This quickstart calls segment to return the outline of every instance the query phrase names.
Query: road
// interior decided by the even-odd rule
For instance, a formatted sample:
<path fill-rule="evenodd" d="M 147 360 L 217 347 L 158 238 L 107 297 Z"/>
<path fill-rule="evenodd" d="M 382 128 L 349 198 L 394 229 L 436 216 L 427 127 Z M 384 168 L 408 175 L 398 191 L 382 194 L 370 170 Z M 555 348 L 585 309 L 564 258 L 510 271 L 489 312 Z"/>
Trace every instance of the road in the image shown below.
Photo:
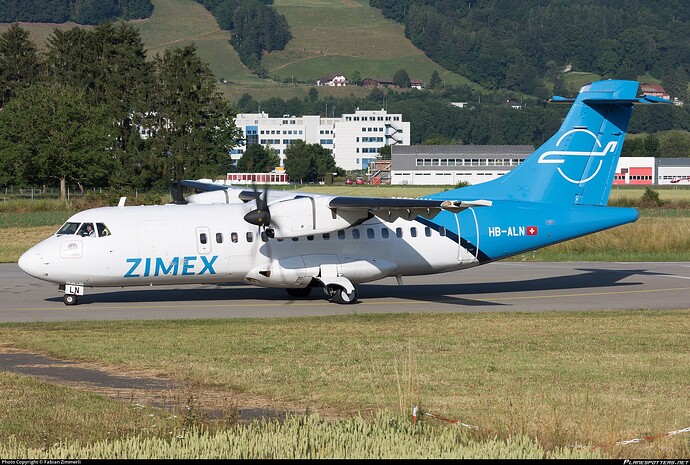
<path fill-rule="evenodd" d="M 321 291 L 317 288 L 307 300 L 291 300 L 283 290 L 258 288 L 244 285 L 199 285 L 87 289 L 77 306 L 65 306 L 56 285 L 40 281 L 25 274 L 14 264 L 0 264 L 0 288 L 4 296 L 0 300 L 0 322 L 99 320 L 119 320 L 319 316 L 359 313 L 482 312 L 511 312 L 690 308 L 690 263 L 682 262 L 609 263 L 589 262 L 545 263 L 521 262 L 497 262 L 467 270 L 430 276 L 404 277 L 404 286 L 398 286 L 394 278 L 390 278 L 358 286 L 361 301 L 355 305 L 338 305 L 325 300 Z"/>

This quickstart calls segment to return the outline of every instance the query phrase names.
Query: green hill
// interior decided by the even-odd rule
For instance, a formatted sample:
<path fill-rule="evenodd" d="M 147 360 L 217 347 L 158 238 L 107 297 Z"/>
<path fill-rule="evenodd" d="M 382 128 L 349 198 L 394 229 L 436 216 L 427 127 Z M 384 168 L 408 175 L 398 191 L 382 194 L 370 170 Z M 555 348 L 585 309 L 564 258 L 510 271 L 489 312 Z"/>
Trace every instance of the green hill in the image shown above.
<path fill-rule="evenodd" d="M 362 77 L 386 78 L 391 79 L 396 70 L 404 67 L 412 78 L 427 82 L 435 69 L 444 81 L 450 84 L 471 83 L 462 76 L 449 72 L 429 59 L 404 36 L 403 26 L 382 16 L 380 11 L 368 6 L 368 0 L 276 0 L 274 4 L 277 10 L 288 18 L 293 36 L 285 50 L 264 55 L 263 65 L 273 79 L 261 79 L 254 75 L 241 63 L 237 54 L 229 43 L 230 33 L 219 28 L 215 19 L 203 6 L 192 0 L 152 0 L 154 10 L 150 18 L 128 22 L 140 29 L 141 35 L 150 56 L 167 48 L 180 47 L 193 43 L 197 45 L 199 56 L 208 63 L 221 82 L 220 87 L 230 99 L 236 100 L 245 92 L 260 100 L 275 96 L 286 98 L 305 96 L 315 80 L 334 71 L 348 76 L 355 70 L 359 70 Z M 74 27 L 74 23 L 57 24 L 34 23 L 21 23 L 22 27 L 31 31 L 31 38 L 43 49 L 45 41 L 55 27 L 66 29 Z M 320 94 L 338 97 L 369 94 L 369 89 L 348 86 L 344 88 L 319 88 Z M 0 32 L 4 32 L 9 25 L 0 23 Z"/>

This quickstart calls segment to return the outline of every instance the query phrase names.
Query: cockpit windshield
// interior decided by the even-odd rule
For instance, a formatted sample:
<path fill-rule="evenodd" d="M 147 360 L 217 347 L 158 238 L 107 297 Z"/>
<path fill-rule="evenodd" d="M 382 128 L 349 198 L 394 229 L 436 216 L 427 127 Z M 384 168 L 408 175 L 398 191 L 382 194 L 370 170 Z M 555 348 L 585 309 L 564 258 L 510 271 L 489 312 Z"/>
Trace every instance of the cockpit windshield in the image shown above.
<path fill-rule="evenodd" d="M 84 237 L 102 237 L 111 235 L 111 233 L 104 223 L 96 223 L 96 227 L 94 229 L 94 223 L 90 222 L 81 223 L 73 222 L 67 222 L 59 229 L 56 235 L 76 235 Z"/>
<path fill-rule="evenodd" d="M 60 228 L 56 234 L 59 235 L 71 235 L 75 234 L 78 229 L 80 225 L 80 223 L 67 222 Z"/>

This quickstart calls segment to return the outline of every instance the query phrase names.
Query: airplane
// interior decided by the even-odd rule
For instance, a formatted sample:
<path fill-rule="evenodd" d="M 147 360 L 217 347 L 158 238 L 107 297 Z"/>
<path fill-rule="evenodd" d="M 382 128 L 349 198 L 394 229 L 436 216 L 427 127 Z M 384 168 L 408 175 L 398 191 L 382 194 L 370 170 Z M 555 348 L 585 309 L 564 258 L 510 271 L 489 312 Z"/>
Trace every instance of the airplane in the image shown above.
<path fill-rule="evenodd" d="M 331 302 L 350 305 L 359 301 L 357 285 L 394 276 L 401 285 L 403 276 L 434 274 L 470 268 L 632 222 L 639 218 L 636 208 L 607 207 L 613 179 L 634 104 L 671 103 L 655 96 L 638 96 L 638 81 L 602 80 L 583 86 L 574 100 L 555 96 L 552 101 L 572 104 L 558 132 L 513 170 L 494 180 L 414 199 L 357 197 L 242 188 L 188 180 L 181 184 L 202 191 L 166 205 L 125 206 L 125 198 L 116 206 L 89 209 L 71 216 L 55 234 L 29 249 L 18 259 L 19 268 L 33 277 L 57 284 L 67 306 L 76 304 L 86 288 L 181 284 L 245 283 L 261 287 L 284 288 L 291 299 L 306 298 L 314 288 L 320 288 Z M 89 237 L 82 234 L 88 226 L 94 231 Z"/>

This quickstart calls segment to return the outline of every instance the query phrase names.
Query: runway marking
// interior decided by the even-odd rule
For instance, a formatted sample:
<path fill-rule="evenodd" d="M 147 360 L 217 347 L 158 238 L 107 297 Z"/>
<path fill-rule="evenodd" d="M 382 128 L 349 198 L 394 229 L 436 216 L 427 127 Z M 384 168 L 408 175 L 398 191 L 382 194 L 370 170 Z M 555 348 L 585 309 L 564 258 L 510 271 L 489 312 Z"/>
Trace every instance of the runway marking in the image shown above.
<path fill-rule="evenodd" d="M 212 308 L 228 308 L 285 307 L 287 302 L 262 302 L 260 303 L 234 303 L 212 304 L 187 304 L 167 305 L 157 304 L 147 305 L 143 304 L 135 305 L 102 306 L 72 309 L 76 312 L 80 311 L 87 312 L 93 310 L 155 309 L 175 309 Z M 487 301 L 503 301 L 560 298 L 596 296 L 655 293 L 661 292 L 684 291 L 690 290 L 690 286 L 675 288 L 598 292 L 577 293 L 542 295 L 482 298 Z M 364 301 L 354 306 L 334 306 L 333 309 L 344 309 L 351 308 L 354 312 L 360 305 L 404 305 L 420 304 L 420 300 L 399 299 L 401 300 Z M 317 301 L 301 301 L 297 304 L 301 307 L 312 307 L 328 305 L 324 299 Z M 65 307 L 32 307 L 14 309 L 22 311 L 51 310 L 66 311 Z M 456 298 L 460 300 L 480 300 L 476 294 L 469 294 Z M 447 303 L 454 302 L 453 298 L 440 299 L 435 303 Z"/>

